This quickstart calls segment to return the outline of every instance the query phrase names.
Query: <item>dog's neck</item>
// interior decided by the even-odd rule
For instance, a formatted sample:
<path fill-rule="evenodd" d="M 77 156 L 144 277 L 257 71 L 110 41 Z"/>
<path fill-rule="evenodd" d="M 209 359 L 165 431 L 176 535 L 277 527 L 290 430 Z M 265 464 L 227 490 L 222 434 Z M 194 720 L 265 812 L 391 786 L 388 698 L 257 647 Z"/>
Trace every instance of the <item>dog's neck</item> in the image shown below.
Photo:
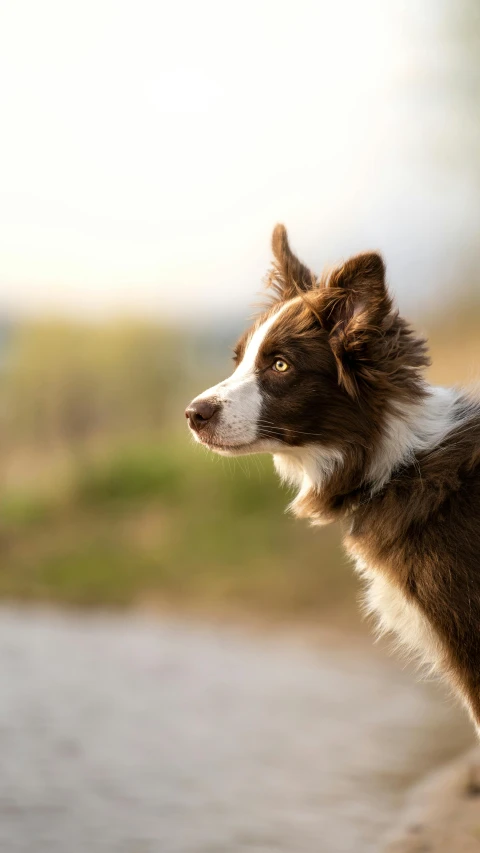
<path fill-rule="evenodd" d="M 379 491 L 388 483 L 395 471 L 414 462 L 418 454 L 424 453 L 437 447 L 465 414 L 465 405 L 461 406 L 461 396 L 456 390 L 437 387 L 427 387 L 423 400 L 395 407 L 386 418 L 381 439 L 367 456 L 354 448 L 342 450 L 313 444 L 297 448 L 292 448 L 274 455 L 275 467 L 282 480 L 300 489 L 289 507 L 297 516 L 310 518 L 313 524 L 324 524 L 347 515 Z"/>

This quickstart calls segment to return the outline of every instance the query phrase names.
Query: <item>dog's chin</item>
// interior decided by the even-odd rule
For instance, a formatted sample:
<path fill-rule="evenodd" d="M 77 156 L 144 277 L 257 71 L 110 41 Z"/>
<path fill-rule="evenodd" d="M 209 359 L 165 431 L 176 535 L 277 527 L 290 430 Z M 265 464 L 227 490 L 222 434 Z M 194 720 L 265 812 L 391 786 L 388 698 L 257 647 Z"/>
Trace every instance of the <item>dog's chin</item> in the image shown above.
<path fill-rule="evenodd" d="M 209 450 L 219 455 L 227 457 L 256 454 L 257 453 L 274 452 L 278 451 L 280 442 L 274 441 L 267 441 L 263 439 L 257 439 L 247 443 L 241 443 L 239 442 L 230 444 L 226 441 L 215 438 L 209 439 L 200 437 L 197 433 L 194 437 L 197 442 Z"/>
<path fill-rule="evenodd" d="M 204 445 L 210 450 L 215 453 L 222 456 L 229 457 L 243 455 L 249 455 L 259 451 L 255 449 L 255 444 L 245 445 L 224 446 L 212 444 L 213 445 L 208 444 Z"/>
<path fill-rule="evenodd" d="M 260 451 L 257 447 L 258 443 L 254 442 L 241 444 L 236 444 L 230 445 L 226 443 L 225 444 L 206 441 L 199 442 L 206 448 L 219 455 L 227 457 L 252 454 Z"/>

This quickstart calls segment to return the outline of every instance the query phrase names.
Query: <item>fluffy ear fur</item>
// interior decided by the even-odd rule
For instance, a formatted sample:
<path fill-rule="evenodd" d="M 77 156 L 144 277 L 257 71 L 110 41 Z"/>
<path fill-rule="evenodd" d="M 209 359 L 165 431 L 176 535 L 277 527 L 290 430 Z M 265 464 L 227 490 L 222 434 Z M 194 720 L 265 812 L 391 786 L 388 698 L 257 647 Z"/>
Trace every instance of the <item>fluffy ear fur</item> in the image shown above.
<path fill-rule="evenodd" d="M 309 290 L 316 285 L 315 275 L 305 266 L 299 260 L 292 252 L 290 248 L 286 228 L 279 223 L 274 229 L 272 237 L 272 248 L 274 259 L 273 265 L 267 277 L 267 285 L 273 289 L 277 298 L 281 301 L 289 299 Z"/>
<path fill-rule="evenodd" d="M 409 327 L 398 315 L 394 309 L 385 283 L 385 268 L 381 256 L 376 253 L 365 253 L 354 257 L 328 274 L 321 283 L 321 317 L 322 325 L 329 335 L 329 342 L 338 366 L 339 381 L 351 396 L 360 397 L 360 383 L 402 386 L 411 390 L 414 382 L 418 388 L 419 376 L 418 369 L 428 363 L 423 341 L 415 340 Z"/>

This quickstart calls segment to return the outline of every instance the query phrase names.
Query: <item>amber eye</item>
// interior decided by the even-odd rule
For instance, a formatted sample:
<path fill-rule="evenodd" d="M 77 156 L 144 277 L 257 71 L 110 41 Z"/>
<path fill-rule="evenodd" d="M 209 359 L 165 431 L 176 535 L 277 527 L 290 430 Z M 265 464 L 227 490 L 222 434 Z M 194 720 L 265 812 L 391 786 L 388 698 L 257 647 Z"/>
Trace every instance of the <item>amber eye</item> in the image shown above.
<path fill-rule="evenodd" d="M 285 373 L 289 368 L 289 366 L 287 362 L 283 359 L 281 358 L 277 358 L 279 359 L 276 359 L 273 365 L 273 369 L 277 372 L 281 373 Z"/>

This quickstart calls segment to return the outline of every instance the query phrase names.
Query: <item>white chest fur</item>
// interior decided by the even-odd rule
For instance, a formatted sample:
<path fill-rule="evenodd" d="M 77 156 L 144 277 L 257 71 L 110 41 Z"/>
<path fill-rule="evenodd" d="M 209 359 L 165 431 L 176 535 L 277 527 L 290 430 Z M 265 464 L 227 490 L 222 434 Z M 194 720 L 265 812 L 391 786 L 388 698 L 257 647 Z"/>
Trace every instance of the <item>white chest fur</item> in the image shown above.
<path fill-rule="evenodd" d="M 390 633 L 396 637 L 399 645 L 422 665 L 426 665 L 434 671 L 441 667 L 443 657 L 441 643 L 430 623 L 414 602 L 409 601 L 399 588 L 382 572 L 371 567 L 362 559 L 351 553 L 355 560 L 355 568 L 366 583 L 364 602 L 366 611 L 376 618 L 379 636 Z"/>

